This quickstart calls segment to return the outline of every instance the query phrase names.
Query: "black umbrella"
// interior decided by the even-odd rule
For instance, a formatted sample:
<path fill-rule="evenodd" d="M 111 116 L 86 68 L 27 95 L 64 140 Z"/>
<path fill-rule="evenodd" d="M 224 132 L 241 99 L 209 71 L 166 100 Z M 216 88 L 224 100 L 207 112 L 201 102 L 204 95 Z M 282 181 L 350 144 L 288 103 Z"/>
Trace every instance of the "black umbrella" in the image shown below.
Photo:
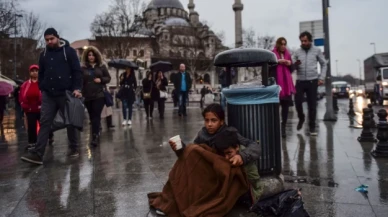
<path fill-rule="evenodd" d="M 214 65 L 220 67 L 252 67 L 261 66 L 266 63 L 270 65 L 274 65 L 278 64 L 276 55 L 272 52 L 268 50 L 255 48 L 244 49 L 238 48 L 236 49 L 228 50 L 220 53 L 215 57 L 214 61 Z"/>
<path fill-rule="evenodd" d="M 157 72 L 161 71 L 164 72 L 171 71 L 172 69 L 172 64 L 169 62 L 161 61 L 160 61 L 153 63 L 150 67 L 150 68 L 153 72 Z"/>
<path fill-rule="evenodd" d="M 22 85 L 25 81 L 20 79 L 13 79 L 17 85 Z"/>
<path fill-rule="evenodd" d="M 136 69 L 140 68 L 133 62 L 128 60 L 122 59 L 115 59 L 113 60 L 112 60 L 108 62 L 108 66 L 111 67 L 118 69 L 124 69 L 129 68 Z"/>

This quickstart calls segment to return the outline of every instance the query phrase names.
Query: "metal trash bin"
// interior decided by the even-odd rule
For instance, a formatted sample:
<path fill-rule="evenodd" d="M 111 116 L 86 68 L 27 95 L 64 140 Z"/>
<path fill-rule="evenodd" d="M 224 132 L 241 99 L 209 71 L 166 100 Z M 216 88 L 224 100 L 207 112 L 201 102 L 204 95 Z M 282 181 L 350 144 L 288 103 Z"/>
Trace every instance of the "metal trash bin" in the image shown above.
<path fill-rule="evenodd" d="M 279 106 L 279 99 L 280 87 L 276 85 L 259 88 L 254 87 L 250 88 L 225 89 L 222 91 L 227 100 L 227 111 L 228 125 L 236 128 L 242 136 L 258 142 L 261 147 L 261 155 L 258 163 L 258 167 L 260 175 L 280 175 L 282 166 L 281 163 L 281 140 Z"/>

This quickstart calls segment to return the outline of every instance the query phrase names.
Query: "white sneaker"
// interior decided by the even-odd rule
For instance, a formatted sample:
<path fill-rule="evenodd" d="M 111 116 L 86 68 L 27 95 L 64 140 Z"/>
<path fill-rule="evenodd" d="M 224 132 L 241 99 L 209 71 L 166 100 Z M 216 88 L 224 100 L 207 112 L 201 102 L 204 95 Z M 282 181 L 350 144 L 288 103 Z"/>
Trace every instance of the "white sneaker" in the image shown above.
<path fill-rule="evenodd" d="M 156 210 L 156 214 L 162 216 L 166 216 L 166 214 L 159 210 Z"/>
<path fill-rule="evenodd" d="M 127 123 L 127 125 L 132 125 L 132 121 L 130 120 L 128 120 Z"/>
<path fill-rule="evenodd" d="M 127 120 L 124 120 L 122 123 L 123 126 L 126 126 L 127 124 Z"/>

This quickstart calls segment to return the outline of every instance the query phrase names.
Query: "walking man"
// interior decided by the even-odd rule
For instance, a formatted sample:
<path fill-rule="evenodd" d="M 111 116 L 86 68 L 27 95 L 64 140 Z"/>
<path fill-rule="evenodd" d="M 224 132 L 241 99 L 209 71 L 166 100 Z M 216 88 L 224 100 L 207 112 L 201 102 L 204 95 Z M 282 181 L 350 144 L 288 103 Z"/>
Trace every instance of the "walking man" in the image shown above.
<path fill-rule="evenodd" d="M 298 114 L 299 122 L 297 126 L 297 130 L 300 130 L 303 126 L 305 120 L 305 116 L 302 104 L 304 100 L 304 93 L 307 97 L 308 110 L 309 118 L 309 128 L 311 136 L 316 136 L 317 134 L 315 127 L 316 116 L 317 96 L 317 90 L 318 86 L 322 85 L 326 76 L 327 65 L 324 57 L 320 49 L 312 45 L 312 35 L 308 32 L 302 32 L 299 37 L 301 42 L 301 47 L 295 53 L 293 62 L 295 63 L 297 71 L 296 91 L 295 100 L 296 109 Z M 318 61 L 321 67 L 321 75 L 318 74 L 317 65 Z"/>
<path fill-rule="evenodd" d="M 186 72 L 186 67 L 184 64 L 180 64 L 179 71 L 179 72 L 174 80 L 174 86 L 178 95 L 179 99 L 179 110 L 178 112 L 179 116 L 187 116 L 186 108 L 186 104 L 188 97 L 189 90 L 191 89 L 192 84 L 192 80 L 189 73 Z"/>
<path fill-rule="evenodd" d="M 41 127 L 38 136 L 36 146 L 20 159 L 27 162 L 40 165 L 43 164 L 43 158 L 54 118 L 59 110 L 64 110 L 66 102 L 65 91 L 72 91 L 75 97 L 81 97 L 82 81 L 82 73 L 79 60 L 75 50 L 69 46 L 69 42 L 59 37 L 57 31 L 53 28 L 49 28 L 44 32 L 44 36 L 46 43 L 46 49 L 40 54 L 38 79 L 39 87 L 42 92 L 41 116 L 40 121 Z M 67 129 L 67 134 L 69 142 L 69 157 L 75 157 L 79 156 L 78 145 L 78 131 L 74 128 L 70 126 Z"/>

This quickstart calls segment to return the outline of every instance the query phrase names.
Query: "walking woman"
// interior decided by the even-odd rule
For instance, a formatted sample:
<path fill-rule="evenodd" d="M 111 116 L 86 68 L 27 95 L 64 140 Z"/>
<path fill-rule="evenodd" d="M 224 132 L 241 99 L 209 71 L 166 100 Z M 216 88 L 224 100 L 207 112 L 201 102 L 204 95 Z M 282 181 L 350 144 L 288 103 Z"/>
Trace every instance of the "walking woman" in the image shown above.
<path fill-rule="evenodd" d="M 30 75 L 30 79 L 26 81 L 21 85 L 18 98 L 22 109 L 24 111 L 27 124 L 28 140 L 28 145 L 25 149 L 30 149 L 34 147 L 37 141 L 37 126 L 40 120 L 40 115 L 42 99 L 42 95 L 38 83 L 38 77 L 39 65 L 31 65 L 29 69 Z M 52 145 L 53 141 L 53 135 L 52 131 L 49 135 L 49 145 Z"/>
<path fill-rule="evenodd" d="M 137 88 L 137 83 L 135 75 L 131 68 L 127 68 L 125 72 L 120 75 L 120 89 L 118 93 L 118 97 L 122 102 L 123 119 L 124 119 L 122 123 L 123 126 L 127 125 L 131 125 L 132 123 L 131 118 L 132 120 L 132 115 L 133 103 L 134 103 L 136 99 L 135 92 Z M 127 112 L 128 109 L 128 114 Z"/>
<path fill-rule="evenodd" d="M 106 66 L 103 61 L 102 55 L 96 47 L 90 46 L 83 52 L 82 58 L 83 78 L 83 95 L 85 98 L 85 105 L 88 111 L 91 124 L 91 129 L 92 137 L 91 146 L 97 146 L 99 141 L 100 129 L 101 113 L 105 103 L 104 89 L 106 84 L 110 82 L 111 78 L 108 71 Z"/>
<path fill-rule="evenodd" d="M 153 118 L 154 102 L 155 101 L 157 101 L 159 97 L 159 93 L 155 83 L 153 80 L 153 76 L 151 72 L 147 72 L 147 75 L 145 79 L 144 78 L 142 82 L 143 88 L 142 97 L 144 102 L 144 106 L 147 118 L 147 119 L 151 119 Z"/>
<path fill-rule="evenodd" d="M 168 82 L 166 78 L 163 73 L 164 72 L 159 71 L 157 75 L 156 84 L 157 89 L 159 90 L 159 96 L 157 100 L 158 102 L 158 107 L 159 115 L 160 119 L 164 119 L 165 103 L 166 100 L 168 95 L 167 94 L 167 90 Z"/>
<path fill-rule="evenodd" d="M 292 103 L 292 95 L 296 93 L 295 86 L 294 86 L 291 74 L 293 70 L 292 69 L 292 61 L 291 56 L 287 48 L 287 40 L 283 37 L 281 37 L 276 40 L 276 45 L 273 51 L 276 55 L 278 60 L 278 65 L 274 69 L 274 73 L 273 73 L 277 83 L 281 88 L 280 96 L 280 100 L 282 120 L 281 128 L 282 132 L 282 137 L 285 138 L 286 134 L 285 130 L 288 117 L 289 108 Z"/>

